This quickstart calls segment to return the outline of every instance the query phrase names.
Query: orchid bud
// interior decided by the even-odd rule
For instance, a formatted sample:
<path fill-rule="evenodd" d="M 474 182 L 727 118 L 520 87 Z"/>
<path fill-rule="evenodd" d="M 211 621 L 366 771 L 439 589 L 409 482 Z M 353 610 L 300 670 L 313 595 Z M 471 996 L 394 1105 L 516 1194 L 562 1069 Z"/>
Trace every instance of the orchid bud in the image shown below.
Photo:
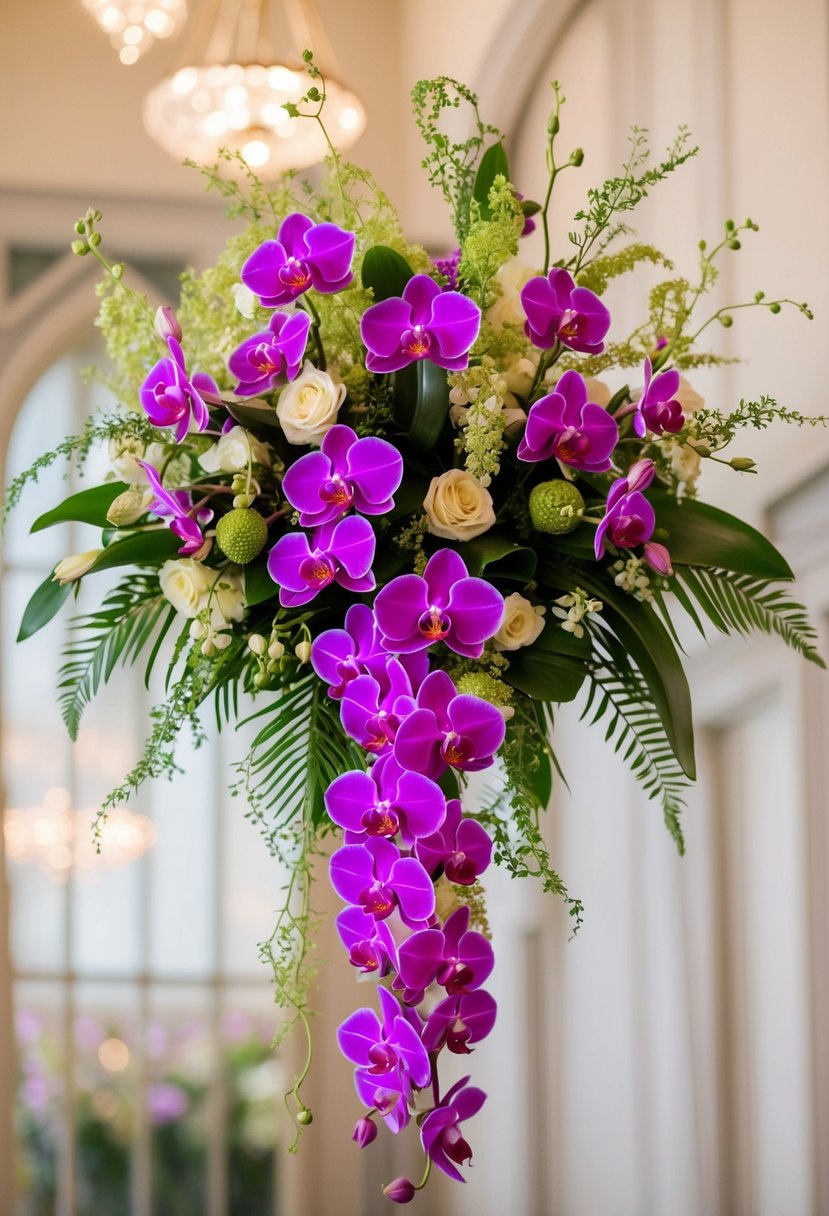
<path fill-rule="evenodd" d="M 80 554 L 67 556 L 56 565 L 52 576 L 52 580 L 64 585 L 77 581 L 91 569 L 103 551 L 102 549 L 94 549 Z"/>
<path fill-rule="evenodd" d="M 584 158 L 584 151 L 580 148 L 576 148 L 571 154 L 569 163 L 575 167 L 579 167 L 583 164 Z"/>
<path fill-rule="evenodd" d="M 295 655 L 301 664 L 307 663 L 311 657 L 311 644 L 309 641 L 305 640 L 297 644 L 295 651 Z"/>
<path fill-rule="evenodd" d="M 404 1177 L 399 1177 L 383 1188 L 383 1194 L 388 1198 L 394 1202 L 402 1204 L 411 1202 L 414 1198 L 416 1189 L 413 1183 L 408 1179 Z"/>
<path fill-rule="evenodd" d="M 254 655 L 260 658 L 263 657 L 266 651 L 266 640 L 261 634 L 251 634 L 247 640 L 248 647 Z"/>
<path fill-rule="evenodd" d="M 665 577 L 672 576 L 674 572 L 672 567 L 670 555 L 666 547 L 656 542 L 650 542 L 644 544 L 644 559 L 655 572 Z"/>
<path fill-rule="evenodd" d="M 377 1129 L 376 1125 L 370 1117 L 362 1117 L 355 1125 L 352 1138 L 358 1145 L 360 1149 L 365 1148 L 374 1141 L 377 1135 Z"/>
<path fill-rule="evenodd" d="M 189 628 L 189 635 L 192 640 L 199 641 L 203 639 L 207 636 L 208 630 L 204 622 L 198 619 L 194 619 Z"/>
<path fill-rule="evenodd" d="M 160 306 L 156 312 L 154 325 L 157 335 L 164 341 L 171 337 L 180 342 L 182 337 L 182 331 L 174 312 L 170 306 Z"/>
<path fill-rule="evenodd" d="M 643 458 L 632 465 L 627 474 L 628 487 L 630 492 L 643 490 L 650 486 L 654 479 L 655 471 L 654 463 L 651 459 Z"/>
<path fill-rule="evenodd" d="M 122 492 L 114 499 L 106 514 L 107 520 L 116 527 L 120 527 L 134 523 L 145 514 L 153 497 L 152 493 L 133 489 Z"/>
<path fill-rule="evenodd" d="M 282 658 L 285 652 L 285 647 L 283 643 L 278 640 L 273 640 L 268 647 L 268 656 L 271 661 L 275 662 Z"/>
<path fill-rule="evenodd" d="M 756 463 L 752 458 L 746 458 L 734 457 L 730 462 L 731 467 L 737 471 L 744 472 L 753 471 Z"/>

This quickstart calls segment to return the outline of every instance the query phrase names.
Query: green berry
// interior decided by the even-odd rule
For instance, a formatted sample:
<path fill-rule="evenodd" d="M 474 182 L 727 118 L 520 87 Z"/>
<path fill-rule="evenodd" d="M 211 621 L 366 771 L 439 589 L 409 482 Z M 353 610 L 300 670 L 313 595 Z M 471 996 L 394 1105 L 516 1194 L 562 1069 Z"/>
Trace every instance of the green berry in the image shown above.
<path fill-rule="evenodd" d="M 232 562 L 241 565 L 246 565 L 258 555 L 266 543 L 268 529 L 264 518 L 255 510 L 248 508 L 234 508 L 219 520 L 216 530 L 216 539 L 219 547 Z"/>
<path fill-rule="evenodd" d="M 577 527 L 584 512 L 584 500 L 578 489 L 570 482 L 563 480 L 554 480 L 536 485 L 530 493 L 529 508 L 533 526 L 539 531 L 557 535 L 568 533 Z"/>
<path fill-rule="evenodd" d="M 309 1126 L 313 1121 L 313 1117 L 312 1112 L 306 1108 L 299 1111 L 296 1117 L 298 1123 L 303 1126 Z"/>

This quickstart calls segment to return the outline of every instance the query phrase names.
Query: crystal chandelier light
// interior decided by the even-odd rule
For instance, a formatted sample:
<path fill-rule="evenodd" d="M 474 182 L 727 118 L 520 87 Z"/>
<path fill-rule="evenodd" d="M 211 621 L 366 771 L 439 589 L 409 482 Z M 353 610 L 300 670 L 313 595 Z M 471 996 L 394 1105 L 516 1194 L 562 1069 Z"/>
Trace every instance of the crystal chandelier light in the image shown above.
<path fill-rule="evenodd" d="M 365 111 L 359 99 L 339 82 L 333 54 L 312 0 L 284 0 L 277 8 L 265 0 L 215 0 L 212 25 L 206 36 L 196 39 L 199 47 L 180 68 L 154 88 L 145 101 L 144 118 L 147 131 L 172 157 L 213 164 L 221 147 L 237 150 L 248 164 L 270 180 L 290 169 L 303 168 L 319 162 L 328 150 L 320 126 L 312 120 L 291 118 L 282 105 L 286 102 L 297 102 L 311 83 L 302 63 L 302 50 L 310 48 L 326 82 L 325 123 L 333 145 L 343 149 L 354 143 L 365 128 Z"/>
<path fill-rule="evenodd" d="M 113 47 L 118 51 L 120 61 L 126 65 L 134 64 L 156 39 L 167 39 L 176 33 L 184 22 L 187 12 L 186 0 L 83 0 L 84 5 L 104 32 L 108 34 Z"/>
<path fill-rule="evenodd" d="M 18 864 L 34 864 L 58 880 L 65 879 L 70 872 L 90 872 L 122 868 L 151 849 L 157 839 L 155 825 L 146 817 L 123 808 L 113 808 L 102 826 L 99 852 L 92 837 L 93 809 L 74 811 L 69 792 L 58 787 L 46 792 L 40 806 L 21 809 L 8 808 L 3 815 L 3 832 L 6 855 Z"/>

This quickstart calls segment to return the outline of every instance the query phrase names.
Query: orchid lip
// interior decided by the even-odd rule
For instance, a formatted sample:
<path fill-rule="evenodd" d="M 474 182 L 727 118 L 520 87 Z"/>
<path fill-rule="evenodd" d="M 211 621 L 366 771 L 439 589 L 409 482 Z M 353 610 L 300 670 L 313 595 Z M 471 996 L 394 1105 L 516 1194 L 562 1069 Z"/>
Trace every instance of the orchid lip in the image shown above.
<path fill-rule="evenodd" d="M 467 737 L 448 732 L 441 747 L 441 756 L 445 763 L 451 766 L 458 766 L 474 755 L 474 751 L 471 740 Z"/>
<path fill-rule="evenodd" d="M 316 586 L 321 588 L 329 584 L 335 578 L 335 568 L 330 558 L 323 554 L 314 554 L 304 559 L 300 564 L 299 569 L 300 577 L 310 586 Z"/>
<path fill-rule="evenodd" d="M 371 1065 L 368 1070 L 372 1075 L 383 1075 L 391 1071 L 397 1065 L 398 1059 L 397 1055 L 391 1047 L 384 1043 L 378 1043 L 369 1048 L 368 1055 Z"/>
<path fill-rule="evenodd" d="M 378 837 L 392 837 L 399 831 L 399 822 L 397 816 L 388 804 L 380 803 L 376 807 L 368 809 L 362 816 L 361 823 L 367 835 Z"/>
<path fill-rule="evenodd" d="M 365 941 L 353 944 L 349 952 L 349 960 L 352 965 L 368 973 L 378 970 L 380 965 L 376 950 L 372 946 L 370 942 Z"/>
<path fill-rule="evenodd" d="M 364 907 L 367 911 L 377 919 L 385 919 L 393 912 L 396 902 L 395 897 L 384 888 L 382 884 L 376 883 L 361 892 L 359 898 L 360 905 Z"/>
<path fill-rule="evenodd" d="M 437 606 L 431 606 L 419 618 L 417 627 L 420 633 L 432 641 L 442 641 L 448 634 L 452 625 L 449 619 Z"/>

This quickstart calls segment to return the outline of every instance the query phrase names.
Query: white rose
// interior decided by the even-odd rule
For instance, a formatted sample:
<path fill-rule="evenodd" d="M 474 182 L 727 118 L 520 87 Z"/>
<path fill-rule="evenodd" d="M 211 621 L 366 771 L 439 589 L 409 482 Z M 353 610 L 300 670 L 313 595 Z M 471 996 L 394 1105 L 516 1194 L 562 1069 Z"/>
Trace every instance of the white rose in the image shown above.
<path fill-rule="evenodd" d="M 694 414 L 704 406 L 704 400 L 701 396 L 684 377 L 680 375 L 679 388 L 675 396 L 685 414 Z"/>
<path fill-rule="evenodd" d="M 231 290 L 237 310 L 245 319 L 253 320 L 254 311 L 257 301 L 256 295 L 243 283 L 240 282 L 233 285 Z"/>
<path fill-rule="evenodd" d="M 154 492 L 150 489 L 143 490 L 134 488 L 123 492 L 114 499 L 107 512 L 106 518 L 112 524 L 117 527 L 127 526 L 135 522 L 145 514 L 154 498 Z"/>
<path fill-rule="evenodd" d="M 679 481 L 689 485 L 695 481 L 699 475 L 701 464 L 701 459 L 698 453 L 688 444 L 680 444 L 673 442 L 670 447 L 671 468 L 673 473 Z"/>
<path fill-rule="evenodd" d="M 587 400 L 592 403 L 599 404 L 603 409 L 607 407 L 611 399 L 612 395 L 609 387 L 602 381 L 596 378 L 585 378 L 585 383 L 587 391 Z"/>
<path fill-rule="evenodd" d="M 423 504 L 429 521 L 429 531 L 436 536 L 464 541 L 470 540 L 488 530 L 496 522 L 491 495 L 472 474 L 463 470 L 453 469 L 433 479 Z"/>
<path fill-rule="evenodd" d="M 544 627 L 544 614 L 546 610 L 543 606 L 534 606 L 520 593 L 515 592 L 505 598 L 505 609 L 502 622 L 494 638 L 495 647 L 499 650 L 514 650 L 531 644 L 537 640 Z"/>
<path fill-rule="evenodd" d="M 537 370 L 537 360 L 527 357 L 520 357 L 503 374 L 507 389 L 521 397 L 526 397 L 530 390 Z"/>
<path fill-rule="evenodd" d="M 160 572 L 160 586 L 163 594 L 181 615 L 191 619 L 196 617 L 206 603 L 211 584 L 211 577 L 213 573 L 193 558 L 183 558 L 175 560 L 168 560 L 162 566 Z"/>
<path fill-rule="evenodd" d="M 157 468 L 163 463 L 165 451 L 164 446 L 158 443 L 145 444 L 135 438 L 110 439 L 108 451 L 111 467 L 119 479 L 131 485 L 146 485 L 148 480 L 144 469 L 137 464 L 137 459 L 141 459 Z"/>
<path fill-rule="evenodd" d="M 487 312 L 487 319 L 497 331 L 507 324 L 523 326 L 526 319 L 520 296 L 521 289 L 537 272 L 515 257 L 503 264 L 496 274 L 495 281 L 501 289 L 501 294 Z"/>
<path fill-rule="evenodd" d="M 211 572 L 213 592 L 211 600 L 211 627 L 216 629 L 233 622 L 239 622 L 243 620 L 246 607 L 243 578 L 240 570 L 234 566 L 217 572 Z"/>
<path fill-rule="evenodd" d="M 337 421 L 338 412 L 343 403 L 346 393 L 345 385 L 335 383 L 329 374 L 316 369 L 307 359 L 301 374 L 280 393 L 276 412 L 286 438 L 290 444 L 319 445 L 327 432 Z"/>
<path fill-rule="evenodd" d="M 102 549 L 94 549 L 80 554 L 68 556 L 60 561 L 55 568 L 52 576 L 53 580 L 63 585 L 77 581 L 91 569 L 103 551 Z"/>
<path fill-rule="evenodd" d="M 242 426 L 237 424 L 221 436 L 199 459 L 200 466 L 207 472 L 214 473 L 221 471 L 227 473 L 238 473 L 247 469 L 249 458 L 255 463 L 268 465 L 270 461 L 269 449 Z"/>

